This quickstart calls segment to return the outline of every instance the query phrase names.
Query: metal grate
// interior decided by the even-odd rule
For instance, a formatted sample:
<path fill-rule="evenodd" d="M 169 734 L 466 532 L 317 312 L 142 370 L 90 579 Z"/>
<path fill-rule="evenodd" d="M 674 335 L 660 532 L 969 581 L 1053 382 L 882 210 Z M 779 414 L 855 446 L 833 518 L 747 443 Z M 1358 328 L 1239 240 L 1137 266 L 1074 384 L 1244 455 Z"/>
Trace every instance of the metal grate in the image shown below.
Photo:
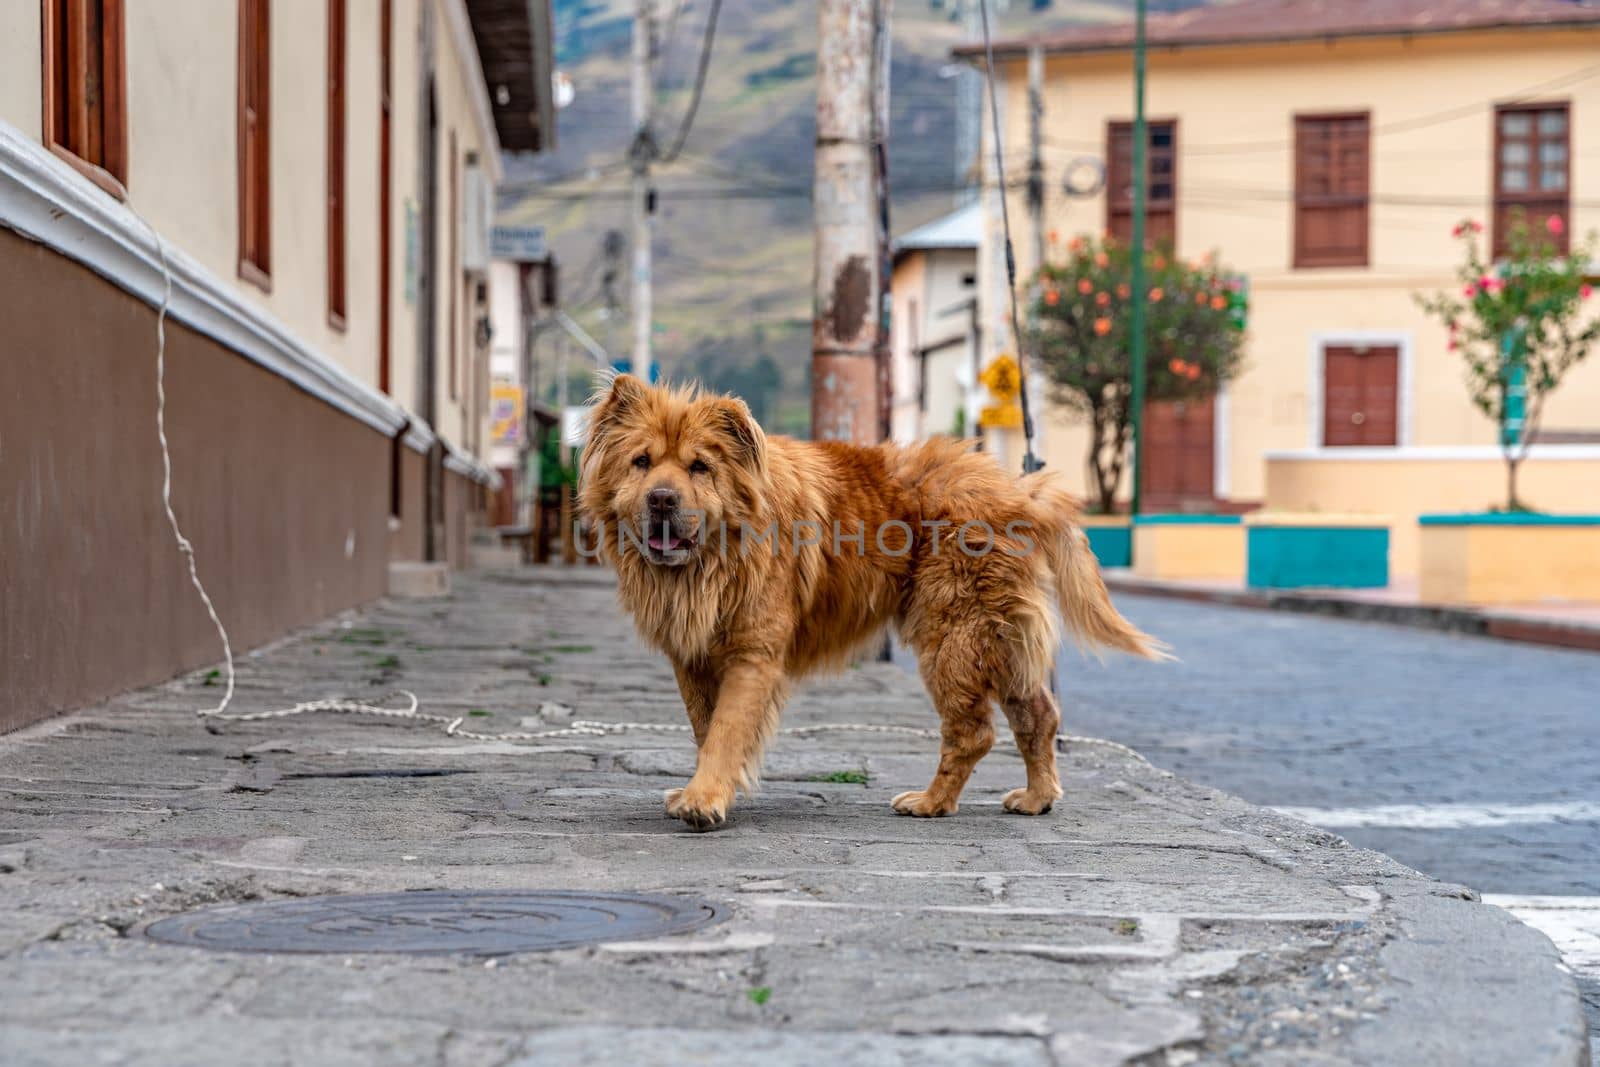
<path fill-rule="evenodd" d="M 691 898 L 661 895 L 551 891 L 417 891 L 397 893 L 304 898 L 212 908 L 160 920 L 143 929 L 144 937 L 165 943 L 236 952 L 355 954 L 359 953 L 499 955 L 577 947 L 610 941 L 648 939 L 693 931 L 725 917 L 714 905 Z"/>

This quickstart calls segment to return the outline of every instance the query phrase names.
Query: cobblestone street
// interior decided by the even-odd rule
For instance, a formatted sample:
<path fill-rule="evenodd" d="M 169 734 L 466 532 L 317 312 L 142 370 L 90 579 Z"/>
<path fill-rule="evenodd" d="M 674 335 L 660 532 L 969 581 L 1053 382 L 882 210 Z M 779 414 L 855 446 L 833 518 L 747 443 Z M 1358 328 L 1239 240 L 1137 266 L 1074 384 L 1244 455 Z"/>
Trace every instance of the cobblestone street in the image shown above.
<path fill-rule="evenodd" d="M 1070 653 L 1059 661 L 1066 727 L 1130 743 L 1164 767 L 1299 816 L 1434 876 L 1470 886 L 1539 925 L 1552 917 L 1587 998 L 1592 1042 L 1600 1042 L 1600 732 L 1594 717 L 1600 655 L 1378 624 L 1136 597 L 1117 598 L 1141 626 L 1172 641 L 1184 660 L 1162 678 L 1115 660 L 1103 670 L 1085 670 Z"/>
<path fill-rule="evenodd" d="M 1155 1062 L 1352 1063 L 1575 1062 L 1584 1041 L 1576 994 L 1545 939 L 1500 911 L 1323 832 L 1094 745 L 1074 745 L 1063 760 L 1066 800 L 1039 820 L 1003 814 L 998 796 L 1021 781 L 1022 763 L 1005 742 L 983 763 L 956 817 L 928 822 L 894 817 L 887 798 L 924 782 L 937 757 L 933 740 L 856 732 L 780 738 L 768 763 L 766 786 L 720 834 L 696 835 L 662 816 L 660 790 L 683 782 L 694 762 L 687 736 L 641 732 L 520 744 L 467 740 L 388 721 L 317 715 L 204 729 L 193 710 L 216 699 L 215 675 L 204 672 L 9 736 L 0 743 L 0 878 L 10 905 L 0 917 L 0 1027 L 12 1063 L 87 1062 L 111 1047 L 125 1063 L 204 1064 L 225 1044 L 250 1062 L 370 1063 L 415 1060 L 467 1064 L 673 1057 L 711 1061 L 1115 1064 L 1156 1054 Z M 340 693 L 372 699 L 397 686 L 416 690 L 426 712 L 456 715 L 482 733 L 557 727 L 571 718 L 677 725 L 683 716 L 667 664 L 635 641 L 599 571 L 465 574 L 447 601 L 383 602 L 247 657 L 236 710 L 252 711 Z M 147 922 L 214 903 L 398 890 L 512 888 L 664 892 L 706 899 L 727 918 L 695 934 L 499 958 L 214 953 L 153 943 L 139 935 Z M 848 722 L 926 727 L 934 720 L 917 683 L 893 665 L 869 664 L 799 691 L 784 726 Z M 1111 681 L 1135 668 L 1082 665 L 1072 675 L 1113 707 Z M 1093 732 L 1074 697 L 1067 712 L 1074 732 Z M 1505 1022 L 1487 1034 L 1475 1024 L 1491 1013 Z"/>

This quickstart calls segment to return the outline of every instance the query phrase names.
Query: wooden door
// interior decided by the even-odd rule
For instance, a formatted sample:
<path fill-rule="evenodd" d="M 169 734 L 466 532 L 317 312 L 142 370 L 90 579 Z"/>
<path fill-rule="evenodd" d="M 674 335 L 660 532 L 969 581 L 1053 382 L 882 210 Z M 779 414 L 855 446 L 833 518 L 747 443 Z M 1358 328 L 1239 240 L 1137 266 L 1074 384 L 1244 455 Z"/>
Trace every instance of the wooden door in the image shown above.
<path fill-rule="evenodd" d="M 1215 416 L 1214 399 L 1208 397 L 1196 400 L 1149 402 L 1145 408 L 1142 449 L 1142 507 L 1147 511 L 1194 510 L 1214 505 Z"/>
<path fill-rule="evenodd" d="M 1325 447 L 1392 446 L 1397 444 L 1399 349 L 1394 346 L 1329 346 L 1324 349 L 1323 410 L 1323 443 Z"/>

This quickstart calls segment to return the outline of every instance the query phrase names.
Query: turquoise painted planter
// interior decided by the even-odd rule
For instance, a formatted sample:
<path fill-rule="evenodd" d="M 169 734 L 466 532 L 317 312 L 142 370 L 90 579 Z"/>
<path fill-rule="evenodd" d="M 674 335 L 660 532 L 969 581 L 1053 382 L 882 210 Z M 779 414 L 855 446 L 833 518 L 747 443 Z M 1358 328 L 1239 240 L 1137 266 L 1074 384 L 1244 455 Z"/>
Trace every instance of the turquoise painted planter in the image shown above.
<path fill-rule="evenodd" d="M 1178 525 L 1201 525 L 1205 526 L 1226 525 L 1240 525 L 1243 521 L 1243 516 L 1235 514 L 1181 513 L 1156 513 L 1134 516 L 1132 520 L 1134 525 L 1161 526 Z"/>
<path fill-rule="evenodd" d="M 1389 585 L 1389 531 L 1387 527 L 1284 525 L 1252 525 L 1247 532 L 1247 583 L 1250 587 L 1278 589 L 1312 587 L 1341 588 L 1379 588 Z"/>
<path fill-rule="evenodd" d="M 1487 513 L 1426 514 L 1419 517 L 1419 524 L 1423 526 L 1600 526 L 1600 515 L 1485 512 Z"/>
<path fill-rule="evenodd" d="M 1084 526 L 1090 547 L 1102 568 L 1126 568 L 1131 566 L 1132 548 L 1132 532 L 1130 527 L 1125 525 L 1110 526 Z"/>

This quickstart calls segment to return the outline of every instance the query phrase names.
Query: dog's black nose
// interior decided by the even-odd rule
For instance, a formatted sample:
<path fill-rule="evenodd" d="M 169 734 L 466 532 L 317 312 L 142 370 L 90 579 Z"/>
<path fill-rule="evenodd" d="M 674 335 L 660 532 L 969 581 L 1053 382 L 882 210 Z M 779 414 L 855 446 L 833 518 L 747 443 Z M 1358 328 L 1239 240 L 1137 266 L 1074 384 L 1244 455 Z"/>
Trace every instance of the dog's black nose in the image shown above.
<path fill-rule="evenodd" d="M 647 495 L 647 503 L 653 512 L 664 513 L 676 511 L 680 504 L 680 495 L 675 489 L 662 487 L 650 490 Z"/>

